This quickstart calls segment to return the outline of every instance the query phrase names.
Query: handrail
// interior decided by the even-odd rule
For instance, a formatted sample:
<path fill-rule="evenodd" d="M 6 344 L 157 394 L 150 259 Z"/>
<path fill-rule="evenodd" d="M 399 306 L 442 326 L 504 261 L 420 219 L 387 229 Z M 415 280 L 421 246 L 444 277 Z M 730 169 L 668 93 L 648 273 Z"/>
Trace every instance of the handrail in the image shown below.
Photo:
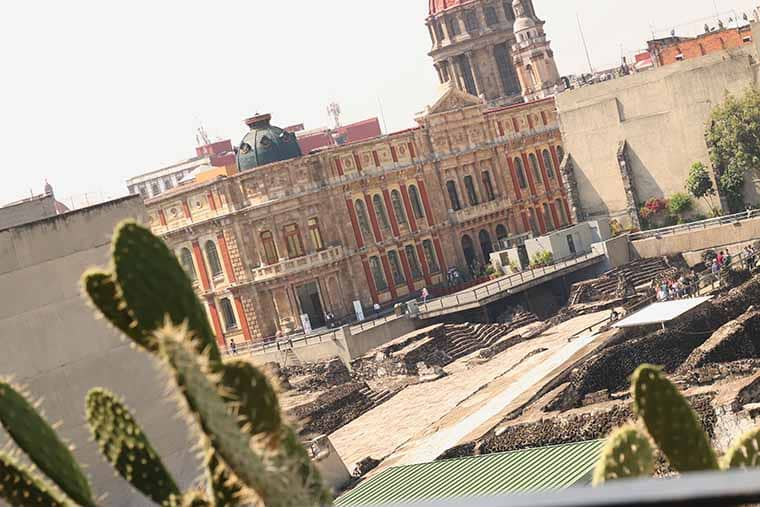
<path fill-rule="evenodd" d="M 687 224 L 683 224 L 645 231 L 630 233 L 629 236 L 630 241 L 633 241 L 676 234 L 698 229 L 704 229 L 711 226 L 728 224 L 760 217 L 760 210 L 750 210 L 740 213 L 713 218 Z"/>

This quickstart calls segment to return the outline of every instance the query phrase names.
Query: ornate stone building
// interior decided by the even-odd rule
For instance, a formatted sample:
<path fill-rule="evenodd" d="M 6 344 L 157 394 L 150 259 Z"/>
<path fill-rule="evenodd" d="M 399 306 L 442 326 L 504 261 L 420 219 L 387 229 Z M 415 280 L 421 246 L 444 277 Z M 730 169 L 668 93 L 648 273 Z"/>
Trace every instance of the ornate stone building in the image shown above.
<path fill-rule="evenodd" d="M 475 263 L 485 264 L 496 242 L 537 234 L 568 224 L 570 213 L 559 167 L 563 155 L 553 99 L 492 109 L 477 98 L 451 87 L 438 101 L 417 118 L 418 127 L 300 157 L 291 135 L 269 124 L 268 115 L 253 117 L 239 152 L 240 174 L 176 189 L 146 201 L 152 229 L 166 240 L 194 281 L 221 342 L 260 340 L 303 328 L 301 315 L 308 315 L 311 328 L 323 326 L 326 311 L 340 317 L 353 314 L 355 300 L 367 308 L 376 303 L 385 305 L 445 282 L 447 269 L 456 266 L 464 273 Z"/>
<path fill-rule="evenodd" d="M 560 80 L 553 54 L 543 29 L 544 23 L 536 15 L 532 0 L 429 0 L 429 16 L 426 21 L 431 36 L 432 48 L 430 55 L 441 83 L 450 83 L 458 89 L 482 98 L 492 106 L 504 105 L 543 98 L 553 95 Z"/>

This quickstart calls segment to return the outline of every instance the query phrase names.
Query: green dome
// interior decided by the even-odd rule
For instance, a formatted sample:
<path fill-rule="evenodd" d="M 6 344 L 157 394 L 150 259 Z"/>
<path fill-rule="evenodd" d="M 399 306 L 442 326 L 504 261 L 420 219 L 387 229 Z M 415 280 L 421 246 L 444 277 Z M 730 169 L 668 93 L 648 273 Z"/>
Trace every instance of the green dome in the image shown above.
<path fill-rule="evenodd" d="M 295 158 L 302 156 L 295 134 L 286 131 L 278 127 L 270 125 L 271 114 L 255 115 L 244 122 L 249 126 L 250 130 L 241 141 L 237 156 L 237 163 L 239 171 L 244 171 L 268 164 Z"/>

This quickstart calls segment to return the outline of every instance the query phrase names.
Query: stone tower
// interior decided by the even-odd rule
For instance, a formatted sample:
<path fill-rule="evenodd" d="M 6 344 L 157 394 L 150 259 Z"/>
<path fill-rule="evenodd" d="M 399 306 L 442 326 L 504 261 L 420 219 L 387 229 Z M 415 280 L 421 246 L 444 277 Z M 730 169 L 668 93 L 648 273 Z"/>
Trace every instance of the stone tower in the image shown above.
<path fill-rule="evenodd" d="M 536 100 L 554 95 L 560 90 L 562 85 L 552 50 L 543 28 L 545 23 L 536 16 L 531 0 L 513 0 L 513 11 L 516 17 L 513 27 L 514 35 L 516 40 L 512 47 L 514 63 L 522 90 L 522 94 L 526 101 Z"/>
<path fill-rule="evenodd" d="M 432 41 L 431 56 L 441 83 L 482 98 L 494 107 L 522 101 L 522 90 L 513 60 L 512 48 L 517 43 L 513 29 L 515 21 L 512 0 L 429 0 L 429 15 L 426 21 Z M 531 0 L 526 0 L 526 6 L 532 11 Z"/>

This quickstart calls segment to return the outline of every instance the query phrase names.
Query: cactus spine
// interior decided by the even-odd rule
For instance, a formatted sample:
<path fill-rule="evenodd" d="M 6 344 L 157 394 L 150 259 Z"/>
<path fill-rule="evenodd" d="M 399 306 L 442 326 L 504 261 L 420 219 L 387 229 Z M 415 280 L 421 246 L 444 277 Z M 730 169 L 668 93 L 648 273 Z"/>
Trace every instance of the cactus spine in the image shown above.
<path fill-rule="evenodd" d="M 47 507 L 64 507 L 63 502 L 53 493 L 48 489 L 46 485 L 29 470 L 17 464 L 15 460 L 5 453 L 0 453 L 0 497 L 13 507 L 30 507 L 34 506 Z"/>
<path fill-rule="evenodd" d="M 608 438 L 594 472 L 593 484 L 597 485 L 612 479 L 619 479 L 632 478 L 651 475 L 654 469 L 654 456 L 652 446 L 647 435 L 643 433 L 635 425 L 631 424 L 617 429 Z"/>
<path fill-rule="evenodd" d="M 86 415 L 93 437 L 98 444 L 102 455 L 109 461 L 120 475 L 139 491 L 159 504 L 165 503 L 173 496 L 179 496 L 180 492 L 174 480 L 166 469 L 145 435 L 127 408 L 112 393 L 100 388 L 91 389 L 86 398 Z"/>
<path fill-rule="evenodd" d="M 95 506 L 89 484 L 78 464 L 69 450 L 58 437 L 54 430 L 38 413 L 29 401 L 7 382 L 0 382 L 0 422 L 17 445 L 43 473 L 67 495 L 78 504 L 84 507 Z"/>
<path fill-rule="evenodd" d="M 729 449 L 724 457 L 722 462 L 723 468 L 750 468 L 760 466 L 760 428 L 755 428 L 738 437 Z"/>

